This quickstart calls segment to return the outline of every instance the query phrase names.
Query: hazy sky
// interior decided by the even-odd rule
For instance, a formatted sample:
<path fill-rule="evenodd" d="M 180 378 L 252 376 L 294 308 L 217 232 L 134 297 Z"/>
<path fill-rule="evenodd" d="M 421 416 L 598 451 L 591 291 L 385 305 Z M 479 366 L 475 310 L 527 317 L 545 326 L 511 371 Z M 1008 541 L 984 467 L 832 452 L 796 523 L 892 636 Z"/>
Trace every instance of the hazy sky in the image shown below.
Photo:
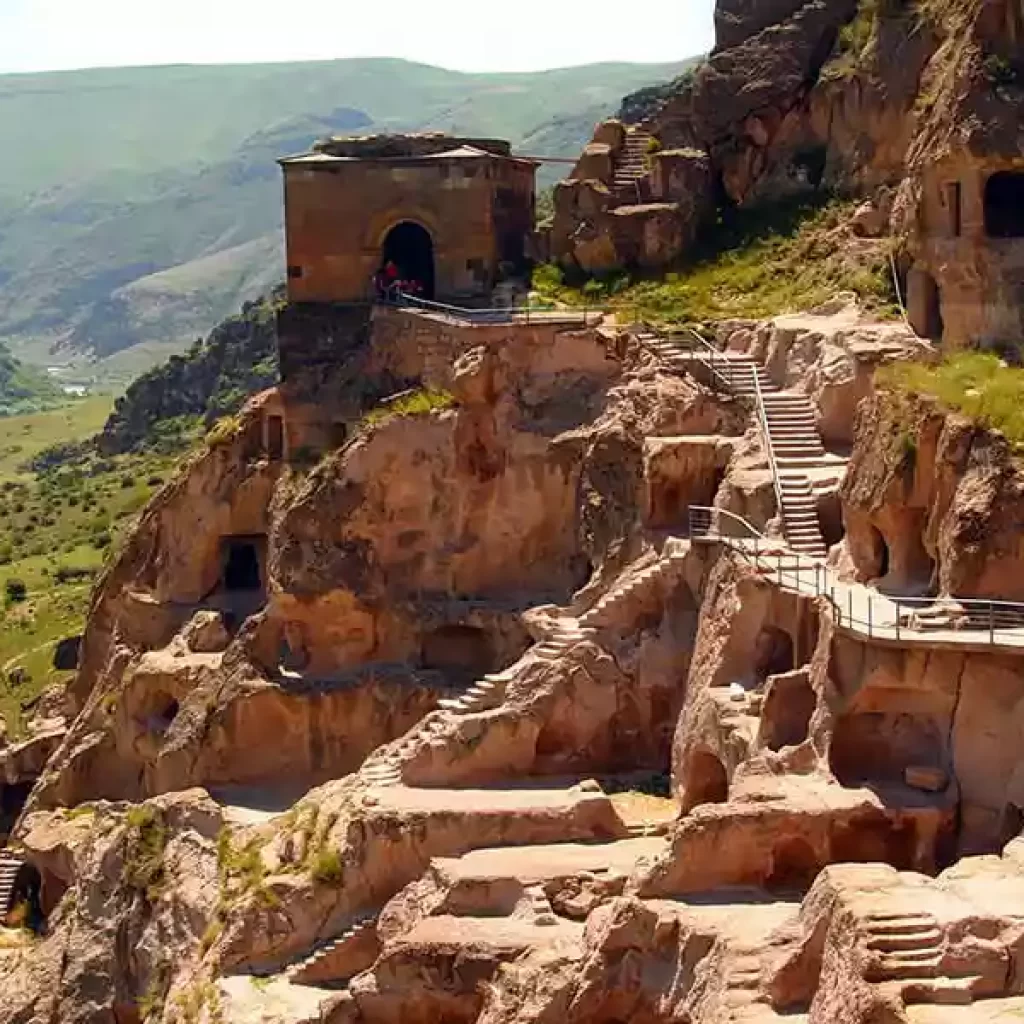
<path fill-rule="evenodd" d="M 712 0 L 640 0 L 632 4 L 609 0 L 259 0 L 0 0 L 0 72 L 63 69 L 96 66 L 321 59 L 355 56 L 398 56 L 462 70 L 529 70 L 607 60 L 668 61 L 699 53 L 710 46 Z M 628 22 L 631 9 L 639 20 L 635 27 Z"/>

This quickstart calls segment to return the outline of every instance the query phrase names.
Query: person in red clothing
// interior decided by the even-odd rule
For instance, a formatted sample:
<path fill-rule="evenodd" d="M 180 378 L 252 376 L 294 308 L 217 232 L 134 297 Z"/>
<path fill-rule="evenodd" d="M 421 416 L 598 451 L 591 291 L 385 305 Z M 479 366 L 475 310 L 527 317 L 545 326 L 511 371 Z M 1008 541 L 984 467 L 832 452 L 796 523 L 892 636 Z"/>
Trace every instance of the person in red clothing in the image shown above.
<path fill-rule="evenodd" d="M 401 289 L 401 283 L 399 279 L 399 271 L 394 262 L 389 260 L 383 266 L 374 277 L 375 290 L 379 299 L 389 301 L 394 300 Z"/>

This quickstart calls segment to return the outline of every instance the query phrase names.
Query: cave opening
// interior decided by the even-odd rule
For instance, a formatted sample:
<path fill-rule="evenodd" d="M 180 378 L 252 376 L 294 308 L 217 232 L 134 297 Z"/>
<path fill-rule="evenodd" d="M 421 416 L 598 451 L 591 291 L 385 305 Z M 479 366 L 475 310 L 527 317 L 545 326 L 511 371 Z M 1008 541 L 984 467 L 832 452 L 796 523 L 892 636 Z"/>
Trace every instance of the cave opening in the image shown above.
<path fill-rule="evenodd" d="M 459 624 L 442 626 L 427 633 L 422 641 L 421 664 L 425 668 L 474 677 L 480 676 L 492 670 L 494 657 L 491 641 L 486 631 L 477 627 Z"/>
<path fill-rule="evenodd" d="M 1024 173 L 1007 171 L 994 173 L 987 179 L 984 195 L 984 214 L 985 230 L 988 237 L 1002 239 L 1015 239 L 1024 238 Z"/>
<path fill-rule="evenodd" d="M 9 835 L 22 811 L 34 785 L 33 780 L 11 784 L 4 784 L 0 790 L 0 838 L 5 838 Z"/>
<path fill-rule="evenodd" d="M 914 330 L 921 337 L 940 343 L 944 333 L 944 321 L 942 311 L 941 291 L 935 278 L 925 270 L 916 267 L 908 277 L 907 288 L 907 303 L 909 319 Z"/>
<path fill-rule="evenodd" d="M 803 893 L 809 888 L 821 867 L 819 859 L 811 845 L 805 840 L 798 837 L 792 837 L 783 840 L 776 844 L 772 851 L 772 870 L 765 882 L 765 887 L 772 891 Z"/>
<path fill-rule="evenodd" d="M 943 736 L 934 718 L 926 714 L 902 712 L 856 712 L 841 715 L 836 719 L 829 752 L 830 769 L 840 784 L 850 787 L 875 784 L 886 786 L 904 784 L 907 769 L 911 767 L 942 768 L 945 761 Z"/>
<path fill-rule="evenodd" d="M 763 683 L 769 676 L 780 675 L 793 671 L 795 667 L 794 643 L 791 637 L 785 630 L 772 626 L 764 626 L 755 641 L 755 675 L 759 683 Z"/>
<path fill-rule="evenodd" d="M 229 537 L 222 540 L 222 589 L 230 593 L 254 593 L 263 591 L 261 547 L 265 544 L 265 537 Z"/>
<path fill-rule="evenodd" d="M 168 694 L 160 694 L 155 699 L 153 708 L 148 717 L 148 724 L 150 731 L 160 734 L 165 733 L 173 723 L 180 710 L 180 705 L 176 698 Z"/>
<path fill-rule="evenodd" d="M 6 905 L 0 906 L 0 920 L 9 927 L 18 928 L 27 928 L 38 934 L 43 928 L 45 921 L 42 898 L 42 878 L 39 871 L 33 865 L 26 863 L 20 866 L 8 894 Z"/>
<path fill-rule="evenodd" d="M 1001 849 L 1018 837 L 1024 832 L 1024 809 L 1015 804 L 1011 803 L 1004 808 L 1001 824 L 1001 833 L 999 847 Z"/>

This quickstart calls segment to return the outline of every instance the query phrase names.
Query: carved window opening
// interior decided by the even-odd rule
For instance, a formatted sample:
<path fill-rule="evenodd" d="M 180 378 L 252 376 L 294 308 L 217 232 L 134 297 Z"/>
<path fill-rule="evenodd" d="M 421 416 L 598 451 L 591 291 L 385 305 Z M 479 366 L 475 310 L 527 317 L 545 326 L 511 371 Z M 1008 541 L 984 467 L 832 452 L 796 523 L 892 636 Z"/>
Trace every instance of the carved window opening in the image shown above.
<path fill-rule="evenodd" d="M 986 183 L 984 199 L 984 213 L 986 234 L 992 238 L 1024 238 L 1024 173 L 1000 172 L 990 176 Z"/>

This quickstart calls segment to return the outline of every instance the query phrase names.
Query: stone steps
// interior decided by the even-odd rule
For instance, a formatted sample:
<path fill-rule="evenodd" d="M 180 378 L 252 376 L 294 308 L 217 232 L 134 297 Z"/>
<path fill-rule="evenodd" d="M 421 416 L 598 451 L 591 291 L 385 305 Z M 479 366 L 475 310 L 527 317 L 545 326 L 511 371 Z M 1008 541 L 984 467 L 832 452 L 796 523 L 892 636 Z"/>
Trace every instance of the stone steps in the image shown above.
<path fill-rule="evenodd" d="M 398 741 L 397 745 L 378 759 L 365 762 L 359 774 L 373 786 L 382 787 L 401 785 L 403 778 L 401 763 L 409 752 L 425 742 L 431 750 L 444 750 L 448 742 L 442 735 L 455 718 L 496 708 L 502 703 L 509 682 L 514 679 L 523 660 L 531 657 L 549 661 L 556 660 L 574 645 L 591 637 L 597 630 L 581 625 L 577 620 L 563 620 L 554 629 L 548 638 L 528 649 L 520 660 L 513 665 L 499 672 L 487 674 L 457 697 L 438 700 L 438 713 L 432 714 Z"/>
<path fill-rule="evenodd" d="M 312 976 L 318 969 L 322 969 L 330 958 L 341 951 L 344 946 L 357 941 L 369 939 L 376 929 L 377 918 L 375 914 L 368 914 L 357 918 L 340 934 L 317 948 L 305 958 L 288 967 L 284 973 L 288 981 L 294 984 L 312 983 Z M 340 977 L 332 980 L 348 980 Z M 352 971 L 350 977 L 358 971 Z"/>
<path fill-rule="evenodd" d="M 827 554 L 812 490 L 807 478 L 795 478 L 792 472 L 796 467 L 818 465 L 827 455 L 818 430 L 815 411 L 807 397 L 799 393 L 780 390 L 770 379 L 766 370 L 750 356 L 722 353 L 723 366 L 719 371 L 732 393 L 750 397 L 760 393 L 764 422 L 778 470 L 781 506 L 779 510 L 786 539 L 794 551 L 816 558 L 824 558 Z M 693 355 L 666 338 L 648 333 L 643 336 L 651 349 L 671 366 L 692 365 Z M 703 365 L 711 365 L 708 358 Z"/>
<path fill-rule="evenodd" d="M 648 584 L 685 558 L 685 553 L 674 553 L 663 557 L 657 562 L 641 571 L 624 583 L 614 588 L 600 598 L 595 605 L 580 617 L 579 622 L 590 627 L 602 626 L 606 613 L 631 597 L 637 592 L 645 588 Z"/>
<path fill-rule="evenodd" d="M 651 134 L 642 129 L 631 129 L 627 133 L 613 169 L 612 189 L 618 200 L 624 203 L 634 203 L 643 198 L 640 192 L 639 183 L 648 176 L 647 155 L 650 143 Z"/>
<path fill-rule="evenodd" d="M 868 980 L 881 981 L 893 981 L 905 979 L 931 979 L 939 976 L 943 953 L 943 933 L 934 917 L 929 914 L 895 914 L 876 916 L 868 919 L 865 928 L 867 949 L 876 956 L 868 971 Z"/>
<path fill-rule="evenodd" d="M 23 867 L 25 862 L 21 858 L 5 850 L 0 856 L 0 918 L 7 914 L 10 910 L 19 871 Z"/>

